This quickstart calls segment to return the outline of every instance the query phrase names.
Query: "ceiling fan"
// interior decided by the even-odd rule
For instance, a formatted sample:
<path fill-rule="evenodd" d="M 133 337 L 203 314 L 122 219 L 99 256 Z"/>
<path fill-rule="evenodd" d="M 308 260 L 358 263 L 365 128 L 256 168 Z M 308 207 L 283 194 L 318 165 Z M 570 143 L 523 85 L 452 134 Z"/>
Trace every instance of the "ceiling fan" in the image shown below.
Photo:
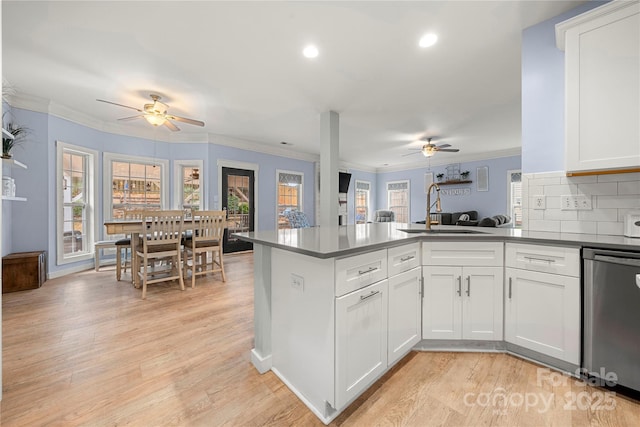
<path fill-rule="evenodd" d="M 425 157 L 429 157 L 433 156 L 437 152 L 459 152 L 459 149 L 453 148 L 447 148 L 452 146 L 449 144 L 442 144 L 436 145 L 431 142 L 432 138 L 421 138 L 421 141 L 425 141 L 428 143 L 419 148 L 410 148 L 410 150 L 419 150 L 415 152 L 403 155 L 403 157 L 421 152 Z"/>
<path fill-rule="evenodd" d="M 204 122 L 197 120 L 173 115 L 167 113 L 169 106 L 161 101 L 161 96 L 154 94 L 150 94 L 150 97 L 154 103 L 144 104 L 143 109 L 142 109 L 100 99 L 97 99 L 97 101 L 115 105 L 135 110 L 143 114 L 117 119 L 120 121 L 128 121 L 143 118 L 152 125 L 157 126 L 163 125 L 172 131 L 179 131 L 180 129 L 169 120 L 173 120 L 197 126 L 204 126 Z"/>

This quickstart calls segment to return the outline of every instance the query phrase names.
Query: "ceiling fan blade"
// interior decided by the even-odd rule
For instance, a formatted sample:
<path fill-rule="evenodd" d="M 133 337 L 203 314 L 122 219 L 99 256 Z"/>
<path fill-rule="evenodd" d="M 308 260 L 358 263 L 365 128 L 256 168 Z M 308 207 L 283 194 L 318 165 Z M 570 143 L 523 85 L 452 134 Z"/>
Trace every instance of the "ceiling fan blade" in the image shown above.
<path fill-rule="evenodd" d="M 439 144 L 441 145 L 437 145 L 436 148 L 447 148 L 452 146 L 449 144 Z"/>
<path fill-rule="evenodd" d="M 135 115 L 137 116 L 133 116 L 116 119 L 119 121 L 129 121 L 145 117 L 142 115 Z"/>
<path fill-rule="evenodd" d="M 461 150 L 457 149 L 440 149 L 436 147 L 435 149 L 434 147 L 434 151 L 445 152 L 458 152 Z"/>
<path fill-rule="evenodd" d="M 412 152 L 414 153 L 408 153 L 401 156 L 403 157 L 411 155 L 417 154 L 421 152 L 421 148 L 420 151 Z"/>
<path fill-rule="evenodd" d="M 131 109 L 135 110 L 139 112 L 144 112 L 144 111 L 137 108 L 121 104 L 113 102 L 100 99 L 96 99 L 97 101 L 115 105 Z"/>
<path fill-rule="evenodd" d="M 162 124 L 165 126 L 170 129 L 170 130 L 176 132 L 174 131 L 179 131 L 180 129 L 168 120 L 165 119 L 165 122 Z"/>
<path fill-rule="evenodd" d="M 204 122 L 198 120 L 171 115 L 167 115 L 167 118 L 178 121 L 193 125 L 200 126 L 202 126 L 201 127 L 205 125 Z"/>

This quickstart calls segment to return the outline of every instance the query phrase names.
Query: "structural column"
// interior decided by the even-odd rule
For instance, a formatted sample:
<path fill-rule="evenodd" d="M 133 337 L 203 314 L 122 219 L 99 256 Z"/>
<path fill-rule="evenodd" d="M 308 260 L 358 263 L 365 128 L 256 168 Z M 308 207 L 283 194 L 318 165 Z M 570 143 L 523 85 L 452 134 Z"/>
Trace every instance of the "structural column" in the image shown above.
<path fill-rule="evenodd" d="M 339 138 L 339 114 L 333 111 L 322 112 L 320 119 L 320 219 L 319 224 L 321 227 L 338 226 L 338 188 Z"/>

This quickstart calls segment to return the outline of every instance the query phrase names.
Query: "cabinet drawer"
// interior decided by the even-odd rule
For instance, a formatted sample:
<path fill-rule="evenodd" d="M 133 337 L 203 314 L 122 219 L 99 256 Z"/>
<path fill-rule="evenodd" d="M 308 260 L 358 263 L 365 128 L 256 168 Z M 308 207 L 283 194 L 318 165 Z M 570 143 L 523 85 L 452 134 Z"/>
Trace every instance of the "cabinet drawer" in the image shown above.
<path fill-rule="evenodd" d="M 540 245 L 506 243 L 506 267 L 557 274 L 575 277 L 580 277 L 580 256 L 578 248 L 574 248 Z"/>
<path fill-rule="evenodd" d="M 388 249 L 388 274 L 390 277 L 395 275 L 412 269 L 420 265 L 420 243 L 413 243 L 415 244 L 406 245 Z"/>
<path fill-rule="evenodd" d="M 422 242 L 422 260 L 423 265 L 434 265 L 445 266 L 449 265 L 468 266 L 503 266 L 503 243 L 499 242 L 470 242 Z"/>
<path fill-rule="evenodd" d="M 336 276 L 336 286 L 335 295 L 340 296 L 361 288 L 368 285 L 387 278 L 387 249 L 377 251 L 353 256 L 336 260 L 335 266 Z"/>

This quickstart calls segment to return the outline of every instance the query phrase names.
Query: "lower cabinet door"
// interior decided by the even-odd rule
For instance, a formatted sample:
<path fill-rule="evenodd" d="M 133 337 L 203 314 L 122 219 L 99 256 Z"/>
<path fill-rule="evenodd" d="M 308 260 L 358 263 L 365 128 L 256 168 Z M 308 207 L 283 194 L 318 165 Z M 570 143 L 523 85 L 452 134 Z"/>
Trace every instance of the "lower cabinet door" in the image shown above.
<path fill-rule="evenodd" d="M 421 338 L 421 299 L 420 295 L 421 275 L 421 268 L 419 267 L 394 276 L 388 279 L 389 293 L 388 320 L 388 366 L 392 365 L 411 349 Z"/>
<path fill-rule="evenodd" d="M 424 266 L 423 270 L 424 290 L 422 320 L 422 339 L 462 339 L 462 267 L 448 266 Z"/>
<path fill-rule="evenodd" d="M 503 341 L 503 267 L 463 267 L 462 309 L 463 339 L 472 340 L 484 340 Z"/>
<path fill-rule="evenodd" d="M 580 278 L 539 272 L 507 268 L 505 288 L 505 340 L 509 342 L 576 365 L 580 364 L 580 342 L 581 338 L 580 327 Z"/>
<path fill-rule="evenodd" d="M 336 299 L 336 322 L 335 326 L 336 336 L 336 409 L 340 410 L 352 399 L 358 396 L 377 378 L 387 369 L 387 324 L 388 281 L 384 280 L 343 296 Z"/>

